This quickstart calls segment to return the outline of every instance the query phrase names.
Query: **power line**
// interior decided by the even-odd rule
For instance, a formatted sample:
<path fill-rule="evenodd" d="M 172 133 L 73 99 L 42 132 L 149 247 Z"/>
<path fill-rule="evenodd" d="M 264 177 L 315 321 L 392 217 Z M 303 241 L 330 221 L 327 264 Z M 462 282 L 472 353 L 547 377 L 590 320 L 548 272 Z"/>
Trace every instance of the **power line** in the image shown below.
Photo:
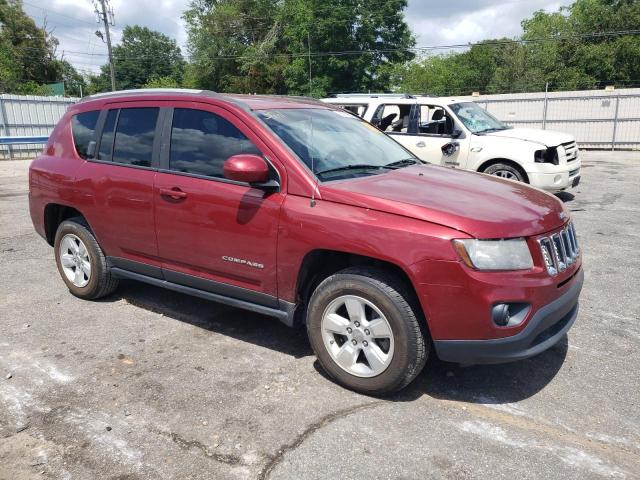
<path fill-rule="evenodd" d="M 513 39 L 493 40 L 462 44 L 423 46 L 400 48 L 333 51 L 303 52 L 287 53 L 263 53 L 262 57 L 306 57 L 310 55 L 313 57 L 355 55 L 383 53 L 408 52 L 412 52 L 417 53 L 422 52 L 444 50 L 451 50 L 465 48 L 470 48 L 476 46 L 498 46 L 512 44 L 529 44 L 554 42 L 592 38 L 601 38 L 631 35 L 640 35 L 640 30 L 628 30 L 624 31 L 598 32 L 585 34 L 567 35 L 526 39 Z M 150 54 L 148 55 L 138 55 L 131 57 L 120 55 L 115 56 L 120 59 L 134 59 L 157 58 L 157 54 Z M 99 56 L 104 57 L 109 55 L 106 53 L 91 53 L 75 51 L 67 51 L 65 53 L 88 56 Z M 236 59 L 245 58 L 249 55 L 220 55 L 216 58 L 227 59 Z"/>
<path fill-rule="evenodd" d="M 80 19 L 79 18 L 63 14 L 56 11 L 50 10 L 34 4 L 27 2 L 23 1 L 22 3 L 29 6 L 40 10 L 46 13 L 63 17 L 71 19 L 77 22 L 81 22 L 95 26 L 96 22 L 90 22 L 86 20 Z"/>

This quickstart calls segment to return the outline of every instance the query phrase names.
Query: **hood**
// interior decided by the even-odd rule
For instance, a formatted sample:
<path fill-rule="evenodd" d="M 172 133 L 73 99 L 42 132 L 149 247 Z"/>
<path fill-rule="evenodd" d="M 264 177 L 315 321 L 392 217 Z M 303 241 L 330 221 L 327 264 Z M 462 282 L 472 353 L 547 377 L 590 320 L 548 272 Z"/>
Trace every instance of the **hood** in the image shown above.
<path fill-rule="evenodd" d="M 561 202 L 555 197 L 542 191 L 523 184 L 487 175 L 431 165 L 416 165 L 381 174 L 320 185 L 321 198 L 325 200 L 348 204 L 413 218 L 454 228 L 478 238 L 508 238 L 537 235 L 562 226 L 569 217 Z"/>
<path fill-rule="evenodd" d="M 571 142 L 575 141 L 572 135 L 561 132 L 537 129 L 517 128 L 510 129 L 489 133 L 485 136 L 502 137 L 516 139 L 533 142 L 550 147 L 555 147 L 563 143 Z"/>

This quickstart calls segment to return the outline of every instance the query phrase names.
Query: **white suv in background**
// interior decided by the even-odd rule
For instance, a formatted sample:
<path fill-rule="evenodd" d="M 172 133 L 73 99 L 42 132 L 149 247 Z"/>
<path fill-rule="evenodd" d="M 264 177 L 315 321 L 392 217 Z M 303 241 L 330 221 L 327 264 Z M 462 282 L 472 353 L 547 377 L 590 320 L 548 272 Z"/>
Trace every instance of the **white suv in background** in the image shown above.
<path fill-rule="evenodd" d="M 321 100 L 342 107 L 370 122 L 391 136 L 421 159 L 431 163 L 481 172 L 527 183 L 550 192 L 557 192 L 579 185 L 581 164 L 575 139 L 571 135 L 553 131 L 510 127 L 498 120 L 474 102 L 462 101 L 447 97 L 431 97 L 389 94 L 345 94 Z"/>

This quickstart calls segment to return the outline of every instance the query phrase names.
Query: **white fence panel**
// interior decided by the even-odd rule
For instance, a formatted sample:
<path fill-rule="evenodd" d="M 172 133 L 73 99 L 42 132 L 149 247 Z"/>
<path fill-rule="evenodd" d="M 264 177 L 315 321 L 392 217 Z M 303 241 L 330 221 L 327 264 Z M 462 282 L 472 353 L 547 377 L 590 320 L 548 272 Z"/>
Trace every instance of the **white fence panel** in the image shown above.
<path fill-rule="evenodd" d="M 40 96 L 25 96 L 2 94 L 0 98 L 0 136 L 18 136 L 49 135 L 58 121 L 64 114 L 69 106 L 75 103 L 79 99 L 71 98 Z M 42 149 L 42 145 L 35 144 L 33 145 L 16 145 L 10 146 L 4 145 L 0 146 L 0 159 L 34 158 Z"/>
<path fill-rule="evenodd" d="M 640 149 L 640 89 L 622 89 L 610 91 L 585 91 L 538 93 L 486 95 L 463 97 L 463 99 L 477 102 L 502 121 L 515 127 L 543 128 L 567 132 L 574 135 L 581 148 L 614 149 Z"/>
<path fill-rule="evenodd" d="M 498 118 L 513 126 L 559 130 L 573 134 L 582 148 L 631 149 L 640 149 L 640 89 L 621 89 L 612 91 L 584 91 L 564 92 L 508 94 L 472 96 L 461 98 L 480 103 Z M 68 107 L 76 102 L 76 98 L 7 95 L 3 93 L 0 97 L 0 136 L 49 135 Z M 0 145 L 0 159 L 17 158 L 32 158 L 41 151 L 42 145 Z"/>

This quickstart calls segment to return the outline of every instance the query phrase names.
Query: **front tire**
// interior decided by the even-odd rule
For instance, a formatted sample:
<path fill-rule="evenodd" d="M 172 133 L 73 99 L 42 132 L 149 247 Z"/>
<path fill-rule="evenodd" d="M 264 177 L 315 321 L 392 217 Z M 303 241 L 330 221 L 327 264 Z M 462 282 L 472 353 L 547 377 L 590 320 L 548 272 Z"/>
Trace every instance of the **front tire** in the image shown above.
<path fill-rule="evenodd" d="M 527 183 L 525 177 L 521 171 L 517 168 L 512 165 L 505 163 L 496 163 L 486 168 L 483 173 L 511 180 Z"/>
<path fill-rule="evenodd" d="M 395 392 L 405 387 L 418 375 L 426 363 L 429 344 L 423 331 L 424 318 L 411 290 L 396 276 L 385 271 L 366 267 L 353 267 L 341 271 L 327 278 L 315 289 L 308 306 L 307 329 L 311 345 L 322 367 L 337 383 L 364 394 L 379 395 Z"/>
<path fill-rule="evenodd" d="M 76 217 L 63 221 L 58 227 L 55 238 L 54 247 L 56 262 L 60 275 L 72 294 L 83 299 L 94 300 L 110 294 L 118 287 L 118 279 L 111 275 L 105 256 L 97 241 L 82 217 Z"/>

